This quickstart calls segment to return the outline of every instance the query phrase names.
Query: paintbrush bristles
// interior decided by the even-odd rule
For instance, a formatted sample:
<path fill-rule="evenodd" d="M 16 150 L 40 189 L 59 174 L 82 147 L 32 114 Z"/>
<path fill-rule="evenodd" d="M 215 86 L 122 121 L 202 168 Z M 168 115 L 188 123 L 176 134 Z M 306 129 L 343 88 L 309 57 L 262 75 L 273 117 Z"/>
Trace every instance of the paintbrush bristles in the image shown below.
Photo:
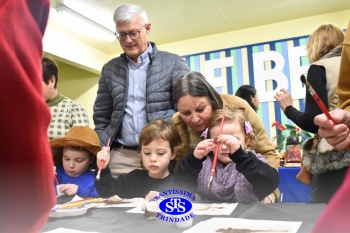
<path fill-rule="evenodd" d="M 103 165 L 104 167 L 104 162 L 106 161 L 102 160 L 101 159 L 99 168 L 96 178 L 98 180 L 100 179 L 100 175 Z M 107 147 L 109 147 L 110 142 L 111 138 L 109 138 L 107 143 L 106 146 Z"/>
<path fill-rule="evenodd" d="M 302 83 L 303 82 L 305 85 L 307 81 L 306 80 L 306 79 L 304 75 L 301 75 L 300 79 Z"/>
<path fill-rule="evenodd" d="M 211 191 L 213 179 L 213 176 L 210 176 L 210 179 L 208 185 L 208 190 Z"/>
<path fill-rule="evenodd" d="M 302 76 L 300 78 L 301 82 L 303 82 L 310 93 L 311 95 L 315 94 L 315 91 L 314 90 L 306 79 L 304 75 L 300 75 Z"/>

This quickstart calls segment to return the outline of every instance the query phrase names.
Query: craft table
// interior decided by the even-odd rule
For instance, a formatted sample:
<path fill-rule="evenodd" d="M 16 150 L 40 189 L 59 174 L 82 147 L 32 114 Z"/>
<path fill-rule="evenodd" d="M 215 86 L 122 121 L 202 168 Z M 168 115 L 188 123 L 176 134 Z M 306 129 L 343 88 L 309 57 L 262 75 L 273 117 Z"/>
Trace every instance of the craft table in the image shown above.
<path fill-rule="evenodd" d="M 143 232 L 147 233 L 162 232 L 173 233 L 182 232 L 187 229 L 176 228 L 175 224 L 166 222 L 159 220 L 148 220 L 142 214 L 130 213 L 125 212 L 132 208 L 90 208 L 87 213 L 81 216 L 54 218 L 50 218 L 44 227 L 42 232 L 46 232 L 60 228 L 65 228 L 89 232 L 111 233 L 120 232 L 126 233 L 131 232 Z M 213 217 L 220 217 L 239 218 L 261 220 L 299 221 L 303 222 L 302 223 L 297 233 L 311 232 L 316 220 L 326 205 L 324 204 L 295 204 L 287 203 L 265 204 L 259 202 L 249 204 L 239 204 L 234 211 L 230 215 L 220 216 L 198 215 L 194 217 L 193 226 L 200 221 L 207 220 Z"/>

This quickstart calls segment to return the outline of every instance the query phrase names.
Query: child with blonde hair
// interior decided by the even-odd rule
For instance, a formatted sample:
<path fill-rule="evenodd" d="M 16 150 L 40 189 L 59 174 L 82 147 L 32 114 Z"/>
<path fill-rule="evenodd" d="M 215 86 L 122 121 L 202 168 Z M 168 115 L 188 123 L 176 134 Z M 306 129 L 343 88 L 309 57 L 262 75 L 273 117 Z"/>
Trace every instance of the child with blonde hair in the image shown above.
<path fill-rule="evenodd" d="M 266 159 L 260 154 L 254 153 L 255 141 L 255 137 L 251 125 L 244 117 L 239 110 L 224 108 L 214 112 L 209 128 L 210 138 L 203 141 L 199 142 L 193 153 L 183 158 L 176 172 L 176 183 L 186 182 L 186 190 L 192 192 L 197 192 L 201 198 L 219 202 L 240 202 L 247 203 L 262 200 L 276 189 L 279 183 L 279 177 L 277 171 L 267 164 Z M 216 143 L 220 143 L 216 168 L 212 183 L 211 189 L 208 188 L 216 145 Z M 221 135 L 219 135 L 222 119 L 225 113 L 224 122 Z"/>

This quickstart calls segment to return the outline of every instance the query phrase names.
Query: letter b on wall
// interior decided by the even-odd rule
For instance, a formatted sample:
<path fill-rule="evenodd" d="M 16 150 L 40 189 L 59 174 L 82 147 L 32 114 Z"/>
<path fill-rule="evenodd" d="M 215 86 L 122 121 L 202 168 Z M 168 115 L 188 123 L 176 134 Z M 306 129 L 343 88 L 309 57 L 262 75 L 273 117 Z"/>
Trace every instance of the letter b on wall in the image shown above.
<path fill-rule="evenodd" d="M 285 61 L 283 56 L 279 53 L 274 51 L 266 51 L 264 52 L 254 53 L 253 58 L 254 76 L 255 86 L 258 90 L 259 96 L 261 102 L 273 101 L 275 100 L 273 97 L 274 93 L 282 87 L 288 89 L 288 79 L 283 71 L 285 65 Z M 276 81 L 277 85 L 276 89 L 271 91 L 266 91 L 266 80 L 272 80 Z M 267 69 L 266 63 L 271 61 L 276 65 L 270 69 Z"/>

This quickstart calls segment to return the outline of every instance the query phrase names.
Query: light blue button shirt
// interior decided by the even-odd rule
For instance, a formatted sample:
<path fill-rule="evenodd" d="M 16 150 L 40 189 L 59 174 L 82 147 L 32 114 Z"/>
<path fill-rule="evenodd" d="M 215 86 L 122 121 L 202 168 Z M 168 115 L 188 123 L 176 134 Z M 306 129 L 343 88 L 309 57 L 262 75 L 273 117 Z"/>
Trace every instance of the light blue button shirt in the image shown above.
<path fill-rule="evenodd" d="M 122 120 L 120 128 L 118 132 L 117 137 L 118 142 L 124 145 L 129 146 L 137 146 L 139 143 L 139 136 L 142 129 L 147 123 L 146 112 L 146 85 L 148 66 L 150 62 L 148 53 L 152 53 L 153 49 L 150 43 L 148 49 L 142 54 L 138 58 L 138 65 L 134 64 L 131 59 L 128 58 L 129 78 L 129 82 L 127 98 L 125 111 Z"/>

